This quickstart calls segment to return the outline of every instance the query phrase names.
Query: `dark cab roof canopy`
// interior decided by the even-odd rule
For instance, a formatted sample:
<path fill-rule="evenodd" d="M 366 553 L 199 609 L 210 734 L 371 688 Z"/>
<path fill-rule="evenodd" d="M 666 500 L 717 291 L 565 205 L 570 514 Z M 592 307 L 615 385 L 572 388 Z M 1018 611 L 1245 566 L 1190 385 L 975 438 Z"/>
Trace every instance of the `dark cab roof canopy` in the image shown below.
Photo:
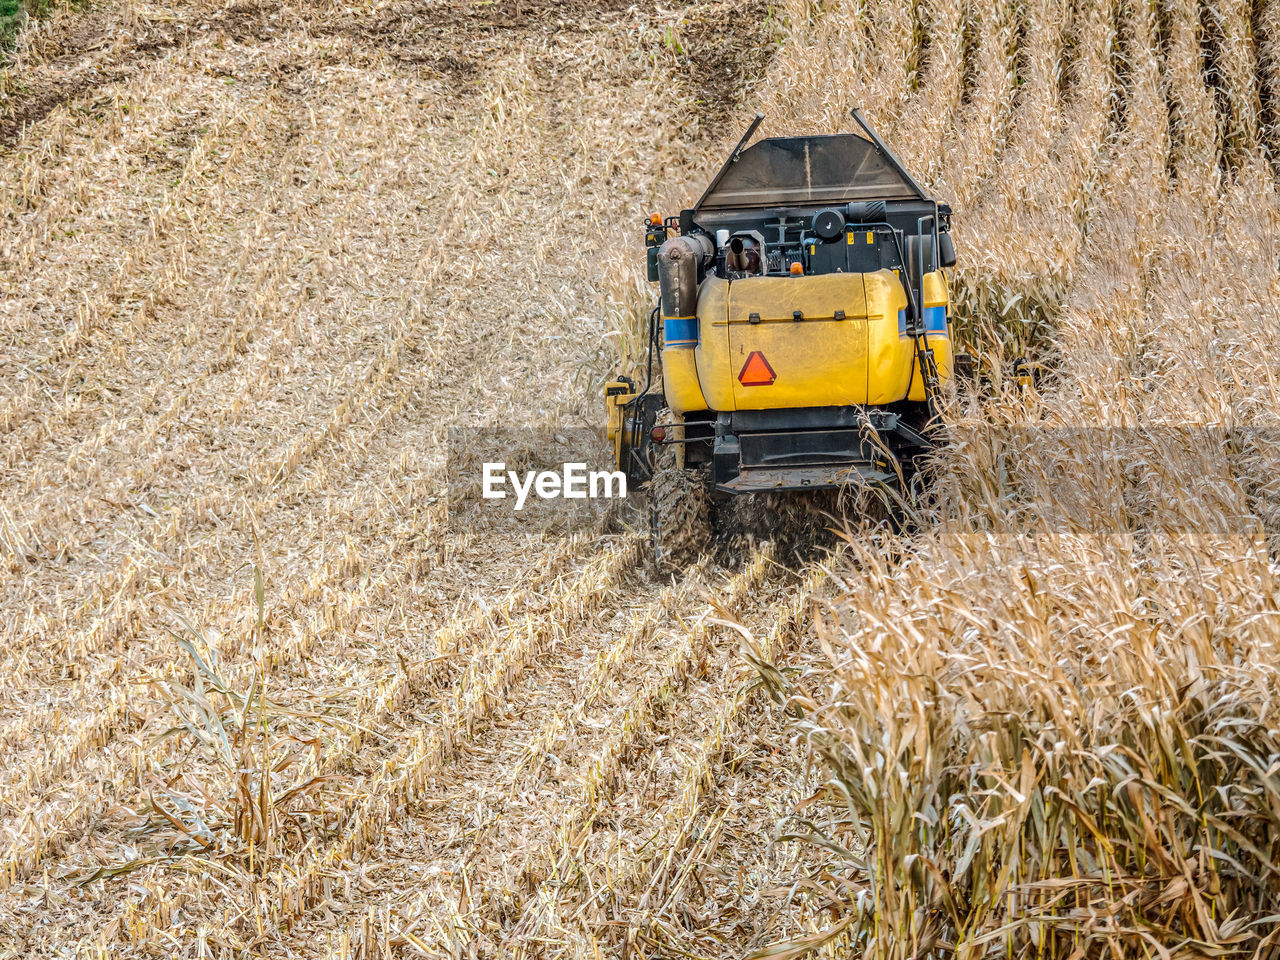
<path fill-rule="evenodd" d="M 733 155 L 696 206 L 695 210 L 720 210 L 765 207 L 822 205 L 864 200 L 908 200 L 925 199 L 924 193 L 888 151 L 855 133 L 764 139 Z"/>

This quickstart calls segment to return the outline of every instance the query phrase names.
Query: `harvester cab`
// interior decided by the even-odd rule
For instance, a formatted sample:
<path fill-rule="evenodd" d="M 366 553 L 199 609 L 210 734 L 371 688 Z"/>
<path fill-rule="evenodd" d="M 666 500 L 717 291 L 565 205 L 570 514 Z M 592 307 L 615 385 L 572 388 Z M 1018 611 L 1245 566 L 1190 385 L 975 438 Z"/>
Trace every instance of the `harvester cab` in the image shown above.
<path fill-rule="evenodd" d="M 618 378 L 606 387 L 610 433 L 617 465 L 634 485 L 648 485 L 654 557 L 662 568 L 679 567 L 705 549 L 712 531 L 712 501 L 749 493 L 809 490 L 865 483 L 894 485 L 909 477 L 917 459 L 931 448 L 931 428 L 943 383 L 951 377 L 954 363 L 946 269 L 955 264 L 949 207 L 928 196 L 855 109 L 862 134 L 769 138 L 747 145 L 764 117 L 757 117 L 695 205 L 673 218 L 652 217 L 646 226 L 649 279 L 659 284 L 661 300 L 650 316 L 646 382 Z"/>

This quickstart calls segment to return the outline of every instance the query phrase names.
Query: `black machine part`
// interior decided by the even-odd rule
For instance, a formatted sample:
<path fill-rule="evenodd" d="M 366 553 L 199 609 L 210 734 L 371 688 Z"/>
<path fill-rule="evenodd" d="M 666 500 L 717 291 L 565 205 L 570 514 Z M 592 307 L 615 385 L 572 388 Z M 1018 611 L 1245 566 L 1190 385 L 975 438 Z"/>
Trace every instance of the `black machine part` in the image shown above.
<path fill-rule="evenodd" d="M 695 215 L 714 211 L 801 205 L 808 206 L 833 205 L 856 200 L 896 199 L 900 200 L 927 199 L 921 190 L 875 143 L 856 133 L 763 139 L 734 155 L 722 170 L 722 174 L 694 208 Z"/>
<path fill-rule="evenodd" d="M 705 234 L 692 232 L 665 240 L 658 249 L 657 263 L 662 305 L 662 317 L 693 317 L 696 313 L 697 295 L 701 269 L 713 259 L 715 252 L 714 241 Z"/>
<path fill-rule="evenodd" d="M 874 200 L 872 201 L 855 201 L 847 204 L 844 211 L 849 221 L 856 224 L 885 221 L 887 210 L 886 202 L 882 200 Z"/>
<path fill-rule="evenodd" d="M 836 487 L 852 482 L 888 483 L 912 469 L 915 459 L 932 448 L 932 441 L 918 429 L 909 411 L 852 406 L 746 411 L 718 414 L 714 424 L 714 439 L 709 441 L 713 486 L 727 494 Z"/>
<path fill-rule="evenodd" d="M 850 112 L 866 135 L 848 134 L 771 138 L 745 146 L 764 118 L 759 113 L 691 211 L 695 218 L 700 211 L 800 205 L 820 205 L 852 201 L 894 199 L 929 199 L 927 195 L 856 109 Z"/>
<path fill-rule="evenodd" d="M 729 272 L 751 275 L 758 275 L 764 272 L 766 264 L 763 258 L 766 247 L 762 236 L 756 230 L 751 232 L 735 234 L 731 239 L 725 254 L 725 266 Z"/>
<path fill-rule="evenodd" d="M 628 487 L 638 488 L 648 482 L 653 472 L 656 452 L 653 447 L 652 434 L 659 412 L 666 404 L 660 393 L 651 393 L 646 391 L 635 398 L 626 409 L 623 425 L 622 450 L 620 466 L 627 479 Z"/>
<path fill-rule="evenodd" d="M 950 268 L 955 266 L 957 262 L 957 257 L 953 239 L 949 229 L 947 231 L 939 233 L 938 237 L 939 255 L 939 265 L 944 268 Z"/>
<path fill-rule="evenodd" d="M 845 230 L 846 220 L 843 212 L 837 208 L 829 207 L 819 211 L 814 216 L 812 222 L 813 232 L 824 241 L 832 242 L 843 238 Z"/>

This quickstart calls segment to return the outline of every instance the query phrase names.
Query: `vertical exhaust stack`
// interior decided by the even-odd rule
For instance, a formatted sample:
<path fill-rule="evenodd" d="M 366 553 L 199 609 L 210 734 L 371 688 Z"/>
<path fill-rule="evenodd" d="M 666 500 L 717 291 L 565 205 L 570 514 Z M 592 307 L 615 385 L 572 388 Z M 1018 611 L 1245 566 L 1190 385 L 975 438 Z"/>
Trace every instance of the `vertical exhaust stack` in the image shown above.
<path fill-rule="evenodd" d="M 709 264 L 715 255 L 714 245 L 710 237 L 695 233 L 672 238 L 662 244 L 658 252 L 658 270 L 661 295 L 661 313 L 664 318 L 691 318 L 696 316 L 699 267 Z"/>

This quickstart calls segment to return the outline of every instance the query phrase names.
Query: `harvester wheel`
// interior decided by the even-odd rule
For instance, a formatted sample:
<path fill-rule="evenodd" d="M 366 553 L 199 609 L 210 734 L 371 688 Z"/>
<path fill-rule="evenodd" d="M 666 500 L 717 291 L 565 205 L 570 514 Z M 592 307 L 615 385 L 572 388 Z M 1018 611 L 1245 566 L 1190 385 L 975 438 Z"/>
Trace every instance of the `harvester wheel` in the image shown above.
<path fill-rule="evenodd" d="M 650 533 L 654 565 L 659 573 L 681 572 L 711 546 L 712 528 L 710 494 L 703 474 L 695 470 L 678 468 L 674 447 L 655 447 L 654 452 L 654 472 L 649 485 L 650 517 Z"/>

